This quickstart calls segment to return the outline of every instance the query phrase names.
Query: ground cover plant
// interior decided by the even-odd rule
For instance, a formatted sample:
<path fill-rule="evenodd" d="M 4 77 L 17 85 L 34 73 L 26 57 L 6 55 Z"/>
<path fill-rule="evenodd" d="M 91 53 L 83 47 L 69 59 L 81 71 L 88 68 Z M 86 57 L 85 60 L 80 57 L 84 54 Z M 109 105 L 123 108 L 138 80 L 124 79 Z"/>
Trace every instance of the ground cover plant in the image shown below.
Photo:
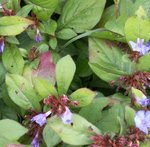
<path fill-rule="evenodd" d="M 102 147 L 150 147 L 150 89 L 149 91 L 150 83 L 150 0 L 23 0 L 0 0 L 0 147 Z"/>

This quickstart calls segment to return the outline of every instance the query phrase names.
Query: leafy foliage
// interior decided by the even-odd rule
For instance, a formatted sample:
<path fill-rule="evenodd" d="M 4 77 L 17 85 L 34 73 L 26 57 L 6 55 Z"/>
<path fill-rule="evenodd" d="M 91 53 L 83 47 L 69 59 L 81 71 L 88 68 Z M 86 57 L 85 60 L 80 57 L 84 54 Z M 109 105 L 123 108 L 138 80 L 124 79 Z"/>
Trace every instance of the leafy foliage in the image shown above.
<path fill-rule="evenodd" d="M 135 146 L 148 147 L 150 143 L 149 139 L 150 127 L 149 121 L 150 107 L 149 91 L 150 79 L 150 19 L 150 2 L 146 0 L 43 0 L 27 0 L 23 1 L 17 0 L 0 0 L 0 147 L 35 147 L 39 146 L 44 147 L 67 147 L 100 146 L 104 147 L 111 146 L 116 146 L 120 147 L 129 146 Z"/>

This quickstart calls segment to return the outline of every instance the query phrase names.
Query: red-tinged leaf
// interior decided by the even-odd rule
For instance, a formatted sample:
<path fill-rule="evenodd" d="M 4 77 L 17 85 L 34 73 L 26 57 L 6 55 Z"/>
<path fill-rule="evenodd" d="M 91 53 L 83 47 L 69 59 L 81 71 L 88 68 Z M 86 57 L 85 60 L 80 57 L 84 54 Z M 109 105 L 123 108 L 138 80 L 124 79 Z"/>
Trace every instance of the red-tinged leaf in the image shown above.
<path fill-rule="evenodd" d="M 40 61 L 37 69 L 33 71 L 33 76 L 36 77 L 40 77 L 50 81 L 52 84 L 55 84 L 55 64 L 53 62 L 51 53 L 49 51 L 44 53 L 40 56 Z"/>
<path fill-rule="evenodd" d="M 14 144 L 10 144 L 5 147 L 26 147 L 24 145 Z"/>

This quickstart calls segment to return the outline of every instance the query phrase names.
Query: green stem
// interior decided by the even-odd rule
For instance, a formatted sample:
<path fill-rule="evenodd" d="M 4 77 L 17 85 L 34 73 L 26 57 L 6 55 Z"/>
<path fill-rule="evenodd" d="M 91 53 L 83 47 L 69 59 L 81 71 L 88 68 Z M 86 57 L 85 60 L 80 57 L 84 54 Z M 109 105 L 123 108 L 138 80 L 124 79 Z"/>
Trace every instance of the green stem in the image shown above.
<path fill-rule="evenodd" d="M 64 49 L 65 48 L 73 42 L 84 37 L 91 35 L 92 33 L 99 32 L 107 31 L 107 30 L 103 28 L 99 28 L 99 29 L 92 30 L 79 35 L 75 37 L 70 40 L 65 44 L 63 45 L 62 49 Z"/>

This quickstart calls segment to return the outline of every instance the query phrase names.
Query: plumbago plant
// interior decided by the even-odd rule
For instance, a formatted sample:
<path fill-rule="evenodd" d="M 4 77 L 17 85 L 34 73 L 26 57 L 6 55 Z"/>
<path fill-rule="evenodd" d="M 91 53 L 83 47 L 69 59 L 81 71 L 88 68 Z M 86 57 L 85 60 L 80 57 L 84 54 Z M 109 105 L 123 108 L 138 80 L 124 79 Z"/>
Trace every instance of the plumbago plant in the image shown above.
<path fill-rule="evenodd" d="M 150 1 L 146 0 L 45 0 L 0 0 L 0 147 L 83 147 L 150 147 L 150 89 L 150 20 Z"/>

